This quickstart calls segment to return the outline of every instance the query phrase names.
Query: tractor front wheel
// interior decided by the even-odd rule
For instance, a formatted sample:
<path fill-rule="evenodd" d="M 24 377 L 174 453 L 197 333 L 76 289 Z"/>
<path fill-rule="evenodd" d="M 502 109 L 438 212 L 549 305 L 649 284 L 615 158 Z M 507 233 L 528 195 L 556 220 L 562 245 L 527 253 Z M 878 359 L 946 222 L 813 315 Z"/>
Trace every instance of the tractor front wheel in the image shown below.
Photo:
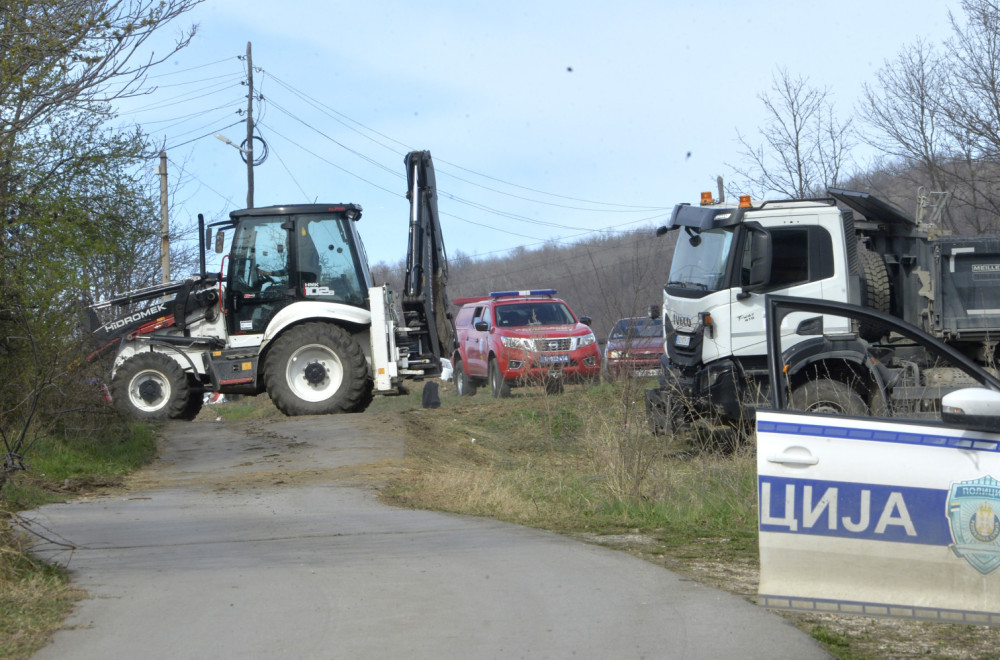
<path fill-rule="evenodd" d="M 138 420 L 184 419 L 188 411 L 191 394 L 188 379 L 178 363 L 168 356 L 161 353 L 149 351 L 138 353 L 129 358 L 118 368 L 112 381 L 112 399 L 119 408 Z"/>

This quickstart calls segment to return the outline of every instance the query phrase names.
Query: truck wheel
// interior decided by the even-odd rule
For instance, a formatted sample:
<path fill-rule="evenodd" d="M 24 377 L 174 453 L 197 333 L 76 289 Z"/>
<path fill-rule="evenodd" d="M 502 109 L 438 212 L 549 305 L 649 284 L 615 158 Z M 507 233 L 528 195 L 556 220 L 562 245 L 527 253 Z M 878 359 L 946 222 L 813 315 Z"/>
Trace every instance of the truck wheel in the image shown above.
<path fill-rule="evenodd" d="M 372 381 L 368 378 L 366 360 L 361 348 L 348 332 L 338 326 L 328 323 L 314 322 L 292 327 L 276 340 L 265 361 L 265 382 L 268 393 L 278 409 L 290 416 L 312 414 L 327 414 L 356 411 L 364 405 L 371 393 Z"/>
<path fill-rule="evenodd" d="M 880 254 L 864 249 L 859 249 L 859 255 L 862 268 L 862 306 L 884 313 L 890 313 L 891 307 L 891 297 L 890 282 L 886 266 Z M 859 334 L 867 341 L 877 341 L 881 339 L 888 333 L 882 325 L 862 323 L 859 328 Z"/>
<path fill-rule="evenodd" d="M 191 395 L 187 377 L 176 361 L 161 353 L 149 351 L 136 354 L 125 361 L 115 374 L 112 384 L 112 399 L 118 407 L 136 419 L 147 420 L 184 419 Z"/>
<path fill-rule="evenodd" d="M 461 397 L 468 396 L 475 396 L 478 387 L 472 383 L 470 378 L 465 371 L 463 363 L 460 359 L 456 359 L 455 363 L 454 374 L 457 395 Z"/>
<path fill-rule="evenodd" d="M 868 409 L 864 401 L 858 393 L 846 384 L 832 379 L 819 379 L 805 383 L 793 391 L 789 398 L 788 408 L 801 411 L 858 416 L 868 416 Z"/>
<path fill-rule="evenodd" d="M 492 396 L 495 398 L 507 398 L 510 394 L 510 386 L 506 383 L 500 370 L 498 362 L 495 358 L 491 358 L 488 369 L 488 378 L 491 389 Z"/>

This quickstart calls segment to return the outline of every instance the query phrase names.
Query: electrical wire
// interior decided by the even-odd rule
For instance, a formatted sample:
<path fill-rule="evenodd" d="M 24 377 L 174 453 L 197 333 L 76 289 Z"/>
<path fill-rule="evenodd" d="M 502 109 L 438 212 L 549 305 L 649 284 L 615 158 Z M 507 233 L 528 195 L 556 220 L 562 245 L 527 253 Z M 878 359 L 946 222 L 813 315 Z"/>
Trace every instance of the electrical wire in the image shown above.
<path fill-rule="evenodd" d="M 272 74 L 267 74 L 279 84 L 314 107 L 326 109 L 335 116 L 328 115 L 349 129 L 389 150 L 398 155 L 402 153 L 379 142 L 350 126 L 339 117 L 363 128 L 368 131 L 403 147 L 408 151 L 412 151 L 413 147 L 372 129 L 340 112 L 326 105 Z M 603 202 L 556 194 L 502 180 L 456 164 L 442 159 L 435 159 L 439 162 L 489 180 L 523 190 L 566 200 L 592 204 L 630 209 L 640 212 L 646 211 L 669 210 L 669 207 L 650 205 L 638 205 Z M 516 196 L 465 180 L 452 174 L 447 174 L 462 181 L 482 188 L 528 201 L 559 206 L 549 202 Z M 608 209 L 589 209 L 594 211 L 601 210 L 608 212 Z"/>

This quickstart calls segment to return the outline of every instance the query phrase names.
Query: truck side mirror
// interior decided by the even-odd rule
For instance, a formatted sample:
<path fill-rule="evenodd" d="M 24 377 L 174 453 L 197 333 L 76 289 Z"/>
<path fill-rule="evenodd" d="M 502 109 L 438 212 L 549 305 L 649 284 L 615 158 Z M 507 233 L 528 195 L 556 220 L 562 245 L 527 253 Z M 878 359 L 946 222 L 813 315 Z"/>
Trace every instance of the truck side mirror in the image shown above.
<path fill-rule="evenodd" d="M 584 324 L 584 325 L 591 326 L 592 324 L 592 318 L 588 316 L 580 316 L 579 318 L 580 322 Z"/>
<path fill-rule="evenodd" d="M 745 296 L 767 287 L 770 282 L 770 277 L 772 265 L 772 245 L 770 233 L 757 223 L 746 223 L 746 227 L 751 232 L 748 238 L 750 245 L 749 282 L 742 287 L 742 295 Z"/>
<path fill-rule="evenodd" d="M 215 239 L 215 253 L 222 254 L 224 250 L 224 243 L 225 239 L 224 236 L 224 232 L 221 230 L 217 232 Z"/>
<path fill-rule="evenodd" d="M 655 320 L 660 318 L 662 313 L 660 305 L 653 304 L 649 306 L 648 311 L 648 315 L 651 320 Z"/>
<path fill-rule="evenodd" d="M 488 322 L 479 320 L 475 322 L 474 327 L 476 331 L 483 332 L 488 331 L 489 327 Z"/>

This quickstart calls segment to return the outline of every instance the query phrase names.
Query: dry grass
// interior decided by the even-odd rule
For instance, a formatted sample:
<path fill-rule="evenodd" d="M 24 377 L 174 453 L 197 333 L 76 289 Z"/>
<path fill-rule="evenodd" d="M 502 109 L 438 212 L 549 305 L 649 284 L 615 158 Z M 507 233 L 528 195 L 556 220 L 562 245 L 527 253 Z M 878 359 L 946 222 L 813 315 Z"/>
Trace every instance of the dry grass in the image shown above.
<path fill-rule="evenodd" d="M 639 386 L 618 383 L 589 390 L 569 388 L 564 396 L 546 396 L 540 389 L 519 391 L 509 400 L 494 400 L 482 394 L 461 400 L 442 387 L 443 408 L 435 411 L 419 410 L 419 397 L 411 394 L 409 411 L 400 399 L 392 403 L 406 421 L 408 461 L 383 493 L 385 500 L 401 505 L 485 516 L 552 530 L 628 552 L 656 564 L 753 601 L 757 592 L 758 564 L 756 541 L 756 464 L 752 441 L 733 446 L 731 434 L 720 440 L 709 433 L 669 439 L 648 434 L 635 401 Z M 1000 657 L 1000 629 L 849 616 L 783 614 L 839 658 L 885 658 L 984 659 Z"/>
<path fill-rule="evenodd" d="M 26 551 L 23 538 L 12 530 L 10 515 L 2 515 L 0 519 L 0 658 L 26 659 L 45 644 L 83 594 L 80 590 L 73 588 L 61 570 L 35 562 Z"/>

